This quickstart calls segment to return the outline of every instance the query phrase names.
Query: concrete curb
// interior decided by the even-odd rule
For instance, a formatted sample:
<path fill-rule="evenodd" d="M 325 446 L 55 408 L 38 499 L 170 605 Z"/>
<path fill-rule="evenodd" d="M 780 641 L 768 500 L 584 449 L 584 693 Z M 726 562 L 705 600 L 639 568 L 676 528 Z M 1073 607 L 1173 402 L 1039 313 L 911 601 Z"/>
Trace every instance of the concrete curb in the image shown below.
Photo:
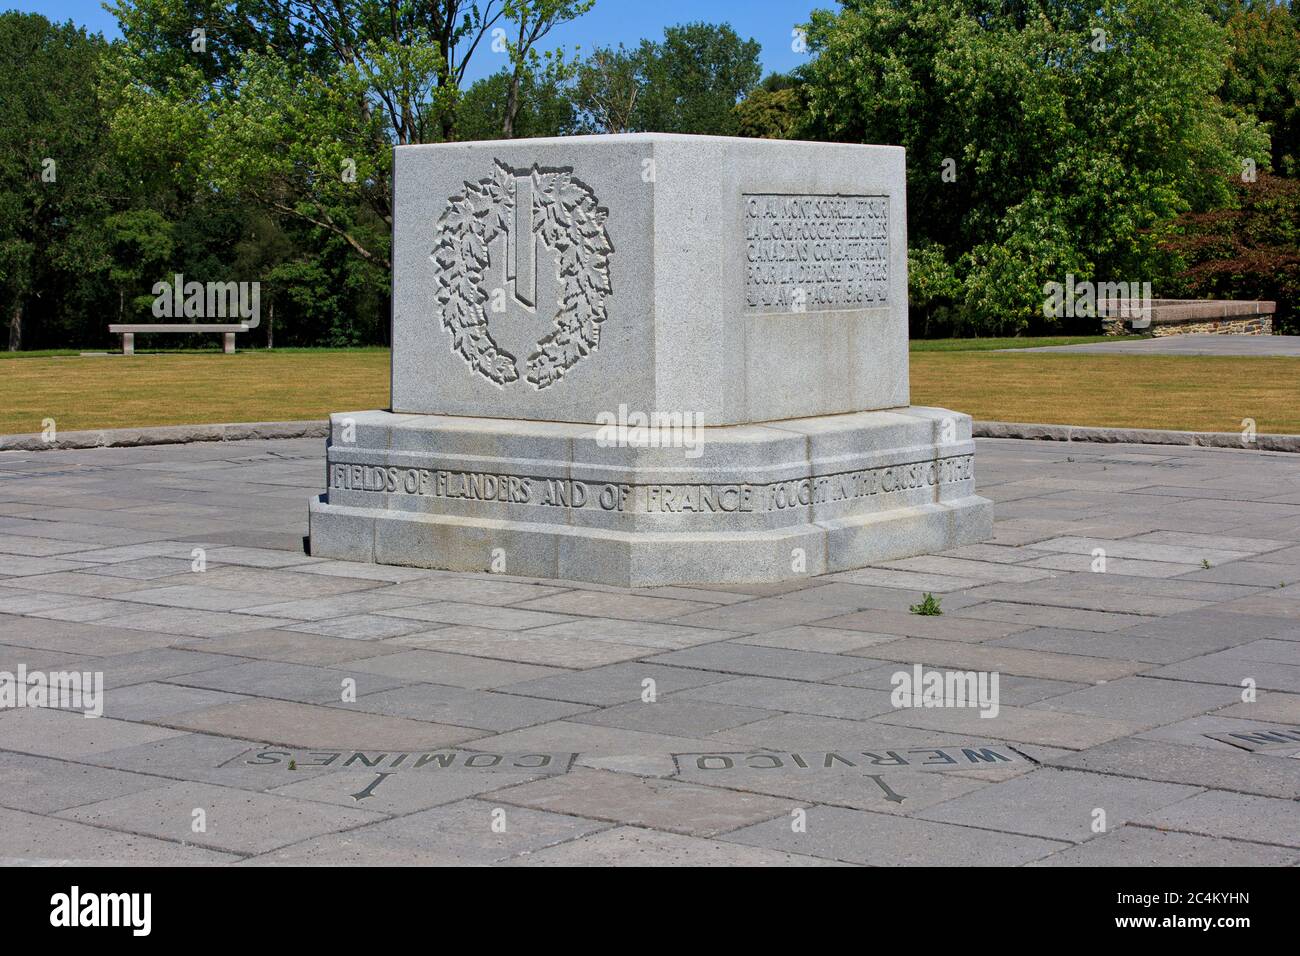
<path fill-rule="evenodd" d="M 326 438 L 329 431 L 329 422 L 322 420 L 163 426 L 134 429 L 109 429 L 58 433 L 55 442 L 46 442 L 41 434 L 0 435 L 0 451 L 35 451 L 123 447 L 262 439 Z M 986 421 L 974 421 L 973 437 L 1070 442 L 1125 443 L 1210 447 L 1244 450 L 1300 453 L 1300 435 L 1258 434 L 1253 444 L 1244 443 L 1239 432 L 1197 432 Z"/>
<path fill-rule="evenodd" d="M 0 451 L 37 451 L 141 446 L 264 439 L 327 438 L 329 428 L 328 421 L 306 421 L 205 424 L 83 431 L 57 432 L 54 442 L 47 442 L 42 434 L 0 435 Z"/>
<path fill-rule="evenodd" d="M 1244 442 L 1240 432 L 1201 432 L 1123 428 L 1110 428 L 1009 422 L 973 421 L 973 437 L 1037 440 L 1069 442 L 1122 443 L 1211 447 L 1253 451 L 1300 453 L 1300 435 L 1274 434 L 1257 434 L 1253 443 Z"/>

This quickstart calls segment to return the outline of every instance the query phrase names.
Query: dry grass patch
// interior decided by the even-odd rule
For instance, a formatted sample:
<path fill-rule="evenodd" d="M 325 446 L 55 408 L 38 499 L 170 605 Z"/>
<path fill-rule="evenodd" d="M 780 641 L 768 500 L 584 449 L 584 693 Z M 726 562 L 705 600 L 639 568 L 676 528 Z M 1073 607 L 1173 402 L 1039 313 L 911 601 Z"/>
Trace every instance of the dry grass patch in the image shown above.
<path fill-rule="evenodd" d="M 1040 423 L 1229 432 L 1241 431 L 1244 418 L 1254 418 L 1258 432 L 1300 434 L 1300 357 L 1136 356 L 1046 353 L 926 352 L 911 354 L 911 397 L 914 404 L 943 406 L 971 414 L 976 419 Z"/>
<path fill-rule="evenodd" d="M 1300 357 L 1118 356 L 1092 354 L 918 351 L 911 354 L 912 402 L 964 411 L 979 419 L 1044 423 L 1238 432 L 1243 418 L 1254 418 L 1259 432 L 1300 433 Z M 60 430 L 199 423 L 324 419 L 330 412 L 389 407 L 389 352 L 383 349 L 352 350 L 250 351 L 229 356 L 213 353 L 144 354 L 133 357 L 39 357 L 0 362 L 0 434 L 39 432 L 44 418 L 54 418 Z"/>
<path fill-rule="evenodd" d="M 54 418 L 60 431 L 181 424 L 323 419 L 331 412 L 388 407 L 389 401 L 389 353 L 385 349 L 345 351 L 247 351 L 228 356 L 217 353 L 179 353 L 100 357 L 17 358 L 0 363 L 0 434 L 40 432 L 44 418 Z"/>

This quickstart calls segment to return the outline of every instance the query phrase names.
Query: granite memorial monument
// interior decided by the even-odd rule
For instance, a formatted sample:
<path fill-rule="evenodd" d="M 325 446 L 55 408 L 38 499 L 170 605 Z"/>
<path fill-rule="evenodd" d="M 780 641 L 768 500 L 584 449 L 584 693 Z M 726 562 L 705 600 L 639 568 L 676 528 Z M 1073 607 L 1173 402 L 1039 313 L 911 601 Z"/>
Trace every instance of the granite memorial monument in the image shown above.
<path fill-rule="evenodd" d="M 902 148 L 655 134 L 631 134 L 398 147 L 395 156 L 392 315 L 392 409 L 333 414 L 327 459 L 327 491 L 310 505 L 311 553 L 337 559 L 637 586 L 771 582 L 955 547 L 991 535 L 991 503 L 975 494 L 971 420 L 955 411 L 909 406 L 904 152 Z"/>

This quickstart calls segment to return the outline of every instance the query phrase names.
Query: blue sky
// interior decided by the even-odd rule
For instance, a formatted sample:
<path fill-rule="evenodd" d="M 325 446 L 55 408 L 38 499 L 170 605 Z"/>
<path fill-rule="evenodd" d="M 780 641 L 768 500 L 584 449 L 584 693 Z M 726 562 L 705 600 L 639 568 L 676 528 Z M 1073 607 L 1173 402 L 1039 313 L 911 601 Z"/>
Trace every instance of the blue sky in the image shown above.
<path fill-rule="evenodd" d="M 635 45 L 642 38 L 660 39 L 665 26 L 692 21 L 727 22 L 743 37 L 756 39 L 761 45 L 764 71 L 785 71 L 804 61 L 806 55 L 791 50 L 791 31 L 796 24 L 806 21 L 811 8 L 836 6 L 831 0 L 597 0 L 593 10 L 577 21 L 558 27 L 549 38 L 552 45 L 579 46 L 585 51 L 597 46 Z M 0 8 L 37 12 L 60 22 L 68 19 L 111 38 L 118 35 L 115 18 L 103 9 L 98 0 L 0 0 Z M 499 56 L 486 49 L 476 53 L 470 79 L 476 79 L 500 68 Z"/>

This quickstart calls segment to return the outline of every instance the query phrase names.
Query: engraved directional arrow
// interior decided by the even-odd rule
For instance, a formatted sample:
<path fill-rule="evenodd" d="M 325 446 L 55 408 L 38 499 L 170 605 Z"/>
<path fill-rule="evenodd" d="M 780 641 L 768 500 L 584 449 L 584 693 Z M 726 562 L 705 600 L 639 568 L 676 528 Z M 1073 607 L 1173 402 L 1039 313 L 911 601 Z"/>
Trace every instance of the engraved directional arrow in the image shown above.
<path fill-rule="evenodd" d="M 868 773 L 867 777 L 874 780 L 884 793 L 886 800 L 901 804 L 905 798 L 892 790 L 884 780 L 882 775 L 869 775 Z"/>
<path fill-rule="evenodd" d="M 377 774 L 376 778 L 372 781 L 362 790 L 351 795 L 354 800 L 358 802 L 372 796 L 378 785 L 387 777 L 393 774 L 390 772 L 383 772 Z"/>

